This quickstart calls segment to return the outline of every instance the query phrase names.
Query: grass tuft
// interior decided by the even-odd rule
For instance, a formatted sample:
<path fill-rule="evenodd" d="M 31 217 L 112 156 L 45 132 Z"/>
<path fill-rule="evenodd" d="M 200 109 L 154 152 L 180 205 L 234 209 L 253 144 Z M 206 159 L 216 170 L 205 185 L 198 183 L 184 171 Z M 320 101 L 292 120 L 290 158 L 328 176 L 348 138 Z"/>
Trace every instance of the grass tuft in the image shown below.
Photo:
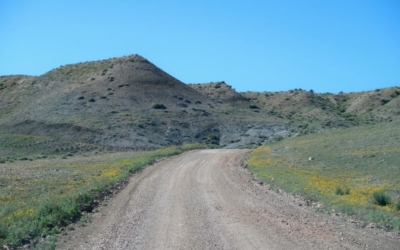
<path fill-rule="evenodd" d="M 349 195 L 350 193 L 350 189 L 348 188 L 342 189 L 341 187 L 337 187 L 339 188 L 336 188 L 335 194 L 338 195 L 342 196 L 343 195 Z"/>

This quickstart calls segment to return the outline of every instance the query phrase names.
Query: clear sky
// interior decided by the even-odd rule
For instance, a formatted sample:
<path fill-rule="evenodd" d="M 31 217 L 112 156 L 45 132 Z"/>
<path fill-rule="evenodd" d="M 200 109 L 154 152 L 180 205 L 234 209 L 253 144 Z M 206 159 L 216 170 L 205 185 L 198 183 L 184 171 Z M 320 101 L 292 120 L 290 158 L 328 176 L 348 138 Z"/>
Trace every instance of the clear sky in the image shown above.
<path fill-rule="evenodd" d="M 0 0 L 0 75 L 21 74 L 40 75 L 62 65 L 134 54 L 141 55 L 168 73 L 186 83 L 200 83 L 223 80 L 238 91 L 278 91 L 300 88 L 317 92 L 354 92 L 400 85 L 400 0 L 275 0 L 225 0 L 179 1 L 175 0 L 89 1 L 18 0 L 12 1 Z"/>

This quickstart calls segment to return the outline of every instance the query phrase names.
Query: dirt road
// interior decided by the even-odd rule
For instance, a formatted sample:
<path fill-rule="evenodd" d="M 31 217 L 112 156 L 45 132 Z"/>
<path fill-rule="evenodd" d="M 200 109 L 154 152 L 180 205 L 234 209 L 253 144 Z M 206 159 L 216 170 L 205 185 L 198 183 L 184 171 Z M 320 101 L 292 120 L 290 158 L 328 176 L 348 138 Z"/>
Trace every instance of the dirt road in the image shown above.
<path fill-rule="evenodd" d="M 256 181 L 248 171 L 240 166 L 244 161 L 248 151 L 244 150 L 203 150 L 189 152 L 164 160 L 146 168 L 143 172 L 132 177 L 128 186 L 97 213 L 93 214 L 93 222 L 84 227 L 78 227 L 66 236 L 60 237 L 57 249 L 209 249 L 400 249 L 400 240 L 396 235 L 368 228 L 361 228 L 342 217 L 315 212 L 312 207 L 305 206 L 301 200 L 272 190 Z"/>

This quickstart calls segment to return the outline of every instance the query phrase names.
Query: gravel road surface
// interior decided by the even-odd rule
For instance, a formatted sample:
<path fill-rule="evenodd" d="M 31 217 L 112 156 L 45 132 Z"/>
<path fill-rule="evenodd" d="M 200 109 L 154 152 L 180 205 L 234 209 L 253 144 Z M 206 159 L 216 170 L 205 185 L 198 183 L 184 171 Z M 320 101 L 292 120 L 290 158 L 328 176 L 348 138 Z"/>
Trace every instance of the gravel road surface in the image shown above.
<path fill-rule="evenodd" d="M 192 151 L 166 159 L 146 168 L 140 173 L 132 176 L 128 185 L 110 201 L 100 207 L 99 211 L 91 215 L 93 221 L 84 227 L 75 226 L 75 230 L 59 238 L 57 249 L 223 249 L 400 249 L 400 240 L 397 234 L 370 228 L 362 228 L 347 217 L 317 212 L 303 200 L 272 189 L 256 180 L 244 166 L 249 150 L 221 150 Z"/>

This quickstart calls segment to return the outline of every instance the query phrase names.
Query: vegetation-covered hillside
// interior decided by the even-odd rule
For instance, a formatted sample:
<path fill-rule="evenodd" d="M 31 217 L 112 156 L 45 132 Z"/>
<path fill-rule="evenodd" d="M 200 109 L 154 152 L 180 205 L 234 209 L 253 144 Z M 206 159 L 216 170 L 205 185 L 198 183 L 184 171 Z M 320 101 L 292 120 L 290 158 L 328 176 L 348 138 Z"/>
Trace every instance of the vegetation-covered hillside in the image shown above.
<path fill-rule="evenodd" d="M 253 151 L 248 162 L 249 168 L 273 187 L 283 189 L 289 192 L 303 195 L 312 201 L 322 201 L 326 207 L 317 207 L 329 213 L 333 211 L 354 215 L 360 220 L 378 223 L 382 227 L 400 230 L 400 164 L 400 121 L 389 123 L 383 123 L 343 129 L 333 129 L 320 133 L 287 139 L 265 146 L 260 147 Z"/>

